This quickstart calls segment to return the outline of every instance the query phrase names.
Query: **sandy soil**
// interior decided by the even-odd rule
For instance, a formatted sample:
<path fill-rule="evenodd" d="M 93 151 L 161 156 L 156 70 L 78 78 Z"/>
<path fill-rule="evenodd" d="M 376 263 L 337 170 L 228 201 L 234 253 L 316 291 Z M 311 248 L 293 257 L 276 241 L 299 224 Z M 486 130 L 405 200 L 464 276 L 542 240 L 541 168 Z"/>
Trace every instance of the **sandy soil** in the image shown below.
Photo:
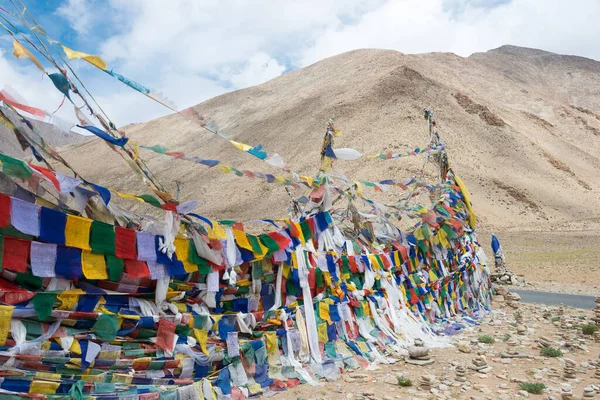
<path fill-rule="evenodd" d="M 581 334 L 580 324 L 592 314 L 590 310 L 566 309 L 561 318 L 557 308 L 521 304 L 519 309 L 526 324 L 527 332 L 523 335 L 516 334 L 515 311 L 501 302 L 494 302 L 494 311 L 485 318 L 482 325 L 457 336 L 453 340 L 470 342 L 471 353 L 460 352 L 456 347 L 441 349 L 432 349 L 430 353 L 436 360 L 434 364 L 423 367 L 411 365 L 401 361 L 393 365 L 380 365 L 374 370 L 349 371 L 335 382 L 324 382 L 318 387 L 302 385 L 276 395 L 275 400 L 320 399 L 443 399 L 447 398 L 466 399 L 503 399 L 531 397 L 538 399 L 560 398 L 561 386 L 571 385 L 575 398 L 581 398 L 584 386 L 600 385 L 600 377 L 594 377 L 596 365 L 600 366 L 600 342 L 594 342 L 592 337 Z M 484 376 L 468 369 L 467 376 L 469 385 L 455 381 L 455 366 L 459 364 L 469 366 L 476 355 L 484 355 L 492 371 Z M 539 345 L 535 342 L 542 336 L 553 342 L 553 347 L 561 349 L 565 355 L 561 358 L 541 357 Z M 520 382 L 542 383 L 548 386 L 542 395 L 530 395 L 521 391 Z M 562 375 L 565 356 L 576 362 L 576 379 L 564 379 Z M 421 375 L 435 375 L 435 383 L 432 391 L 422 390 L 417 387 Z M 501 359 L 500 354 L 512 348 L 530 358 Z M 396 382 L 399 374 L 413 381 L 413 387 L 399 387 Z M 484 334 L 494 337 L 496 343 L 490 344 L 477 343 L 477 339 Z M 560 377 L 551 377 L 551 369 L 559 370 Z M 555 321 L 543 317 L 544 310 L 550 310 L 549 314 Z M 562 329 L 559 325 L 570 322 L 573 328 Z M 577 344 L 580 348 L 566 347 L 570 344 Z M 600 391 L 600 386 L 594 387 Z"/>

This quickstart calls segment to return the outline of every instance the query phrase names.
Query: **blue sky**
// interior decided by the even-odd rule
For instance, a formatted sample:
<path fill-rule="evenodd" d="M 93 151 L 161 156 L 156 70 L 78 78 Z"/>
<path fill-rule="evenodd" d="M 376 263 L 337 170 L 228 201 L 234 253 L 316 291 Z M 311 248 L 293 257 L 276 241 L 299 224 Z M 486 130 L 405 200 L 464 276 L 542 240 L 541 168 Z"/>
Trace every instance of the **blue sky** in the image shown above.
<path fill-rule="evenodd" d="M 221 0 L 23 0 L 30 11 L 51 37 L 76 50 L 101 55 L 112 69 L 161 93 L 182 109 L 222 93 L 262 83 L 289 71 L 309 65 L 321 59 L 350 50 L 367 47 L 393 49 L 407 53 L 438 51 L 454 52 L 462 56 L 508 44 L 539 48 L 565 54 L 573 54 L 600 59 L 600 48 L 596 45 L 600 32 L 599 24 L 589 24 L 590 15 L 600 16 L 600 2 L 593 0 L 400 0 L 277 0 L 230 1 Z M 170 112 L 81 61 L 74 61 L 73 66 L 103 107 L 118 125 L 144 121 Z M 43 79 L 30 62 L 13 58 L 10 38 L 3 32 L 0 36 L 0 88 L 7 84 L 30 104 L 52 112 L 63 100 L 47 79 Z M 73 110 L 66 107 L 58 112 L 62 118 L 73 119 Z M 14 12 L 11 0 L 0 0 L 0 6 Z"/>

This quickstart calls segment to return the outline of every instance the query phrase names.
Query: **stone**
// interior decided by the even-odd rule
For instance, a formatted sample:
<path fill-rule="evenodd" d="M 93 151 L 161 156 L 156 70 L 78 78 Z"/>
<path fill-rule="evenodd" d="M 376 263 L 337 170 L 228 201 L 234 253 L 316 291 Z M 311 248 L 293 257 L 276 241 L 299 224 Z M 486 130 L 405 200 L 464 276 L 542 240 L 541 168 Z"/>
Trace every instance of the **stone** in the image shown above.
<path fill-rule="evenodd" d="M 410 358 L 415 358 L 417 359 L 428 356 L 429 352 L 429 349 L 424 347 L 419 347 L 413 346 L 408 349 L 408 350 Z"/>
<path fill-rule="evenodd" d="M 425 359 L 412 359 L 410 358 L 405 360 L 405 362 L 409 364 L 421 366 L 429 365 L 434 363 L 434 360 L 432 359 L 427 360 Z"/>
<path fill-rule="evenodd" d="M 468 342 L 464 341 L 459 341 L 457 345 L 458 350 L 463 353 L 471 353 L 472 351 L 471 347 Z"/>
<path fill-rule="evenodd" d="M 520 390 L 519 392 L 518 390 L 518 394 L 522 397 L 528 398 L 529 397 L 529 393 L 528 392 L 524 390 Z"/>

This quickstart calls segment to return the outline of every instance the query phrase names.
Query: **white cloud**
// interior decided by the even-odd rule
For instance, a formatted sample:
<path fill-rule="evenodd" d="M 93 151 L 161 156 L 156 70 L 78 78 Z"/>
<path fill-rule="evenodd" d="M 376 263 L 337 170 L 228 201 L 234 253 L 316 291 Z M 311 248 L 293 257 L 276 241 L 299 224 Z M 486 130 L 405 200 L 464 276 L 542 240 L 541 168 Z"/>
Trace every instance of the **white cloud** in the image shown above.
<path fill-rule="evenodd" d="M 95 16 L 93 13 L 93 3 L 88 0 L 67 0 L 67 2 L 62 5 L 56 10 L 56 14 L 66 19 L 71 27 L 80 35 L 86 35 L 93 26 Z"/>
<path fill-rule="evenodd" d="M 267 81 L 280 75 L 285 71 L 286 67 L 282 65 L 276 60 L 270 57 L 266 53 L 260 52 L 251 57 L 241 71 L 230 74 L 228 73 L 221 74 L 221 79 L 229 81 L 235 88 L 239 88 L 253 86 Z"/>
<path fill-rule="evenodd" d="M 572 2 L 556 0 L 308 0 L 301 2 L 293 0 L 217 1 L 111 0 L 107 2 L 67 0 L 56 12 L 67 19 L 75 31 L 90 42 L 100 3 L 104 21 L 110 21 L 112 36 L 97 39 L 98 51 L 115 71 L 164 94 L 182 109 L 224 92 L 258 84 L 282 74 L 286 70 L 301 67 L 333 55 L 359 48 L 387 48 L 409 53 L 448 51 L 464 56 L 508 44 L 539 48 L 565 54 L 574 54 L 600 59 L 600 49 L 596 43 L 600 33 L 600 25 L 589 23 L 590 16 L 600 16 L 600 3 L 596 0 L 576 0 Z M 170 112 L 100 72 L 90 67 L 80 69 L 87 85 L 118 125 L 141 121 Z M 24 59 L 9 63 L 0 57 L 0 85 L 9 82 L 35 105 L 52 110 L 60 101 L 60 95 L 46 82 L 40 83 L 40 78 Z M 86 52 L 95 52 L 87 48 L 77 48 Z"/>

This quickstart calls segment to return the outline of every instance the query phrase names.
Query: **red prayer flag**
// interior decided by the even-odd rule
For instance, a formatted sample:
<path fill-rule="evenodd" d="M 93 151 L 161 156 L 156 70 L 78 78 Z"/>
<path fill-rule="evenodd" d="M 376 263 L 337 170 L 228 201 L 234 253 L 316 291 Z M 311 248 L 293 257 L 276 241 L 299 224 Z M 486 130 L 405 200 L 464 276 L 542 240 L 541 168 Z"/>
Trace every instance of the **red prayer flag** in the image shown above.
<path fill-rule="evenodd" d="M 54 172 L 46 168 L 38 166 L 32 164 L 28 164 L 30 167 L 36 170 L 46 177 L 46 178 L 52 182 L 57 191 L 61 192 L 60 184 Z"/>
<path fill-rule="evenodd" d="M 312 217 L 306 220 L 308 224 L 310 229 L 314 236 L 316 236 L 315 219 L 316 218 Z"/>
<path fill-rule="evenodd" d="M 128 274 L 130 278 L 135 279 L 142 278 L 150 276 L 150 272 L 146 262 L 137 260 L 125 260 L 125 270 L 127 274 Z"/>
<path fill-rule="evenodd" d="M 380 257 L 381 261 L 382 260 L 384 267 L 385 270 L 389 270 L 391 265 L 390 260 L 385 254 L 381 254 Z"/>
<path fill-rule="evenodd" d="M 357 264 L 355 256 L 348 256 L 348 260 L 351 273 L 359 273 L 359 269 Z"/>
<path fill-rule="evenodd" d="M 288 246 L 291 242 L 291 239 L 284 235 L 277 232 L 272 232 L 267 235 L 272 239 L 278 244 L 280 249 L 284 249 L 288 247 Z"/>
<path fill-rule="evenodd" d="M 130 260 L 136 260 L 136 231 L 129 229 L 115 226 L 115 256 L 118 258 Z"/>
<path fill-rule="evenodd" d="M 174 345 L 174 336 L 176 327 L 176 323 L 169 321 L 161 319 L 159 322 L 156 340 L 156 347 L 169 352 L 173 351 Z"/>
<path fill-rule="evenodd" d="M 3 258 L 2 263 L 4 269 L 20 273 L 26 273 L 31 243 L 32 242 L 12 237 L 4 237 L 4 243 Z"/>
<path fill-rule="evenodd" d="M 164 210 L 171 211 L 177 213 L 177 208 L 175 204 L 173 203 L 165 203 L 161 205 Z"/>
<path fill-rule="evenodd" d="M 11 197 L 0 193 L 0 227 L 5 228 L 10 224 Z"/>

